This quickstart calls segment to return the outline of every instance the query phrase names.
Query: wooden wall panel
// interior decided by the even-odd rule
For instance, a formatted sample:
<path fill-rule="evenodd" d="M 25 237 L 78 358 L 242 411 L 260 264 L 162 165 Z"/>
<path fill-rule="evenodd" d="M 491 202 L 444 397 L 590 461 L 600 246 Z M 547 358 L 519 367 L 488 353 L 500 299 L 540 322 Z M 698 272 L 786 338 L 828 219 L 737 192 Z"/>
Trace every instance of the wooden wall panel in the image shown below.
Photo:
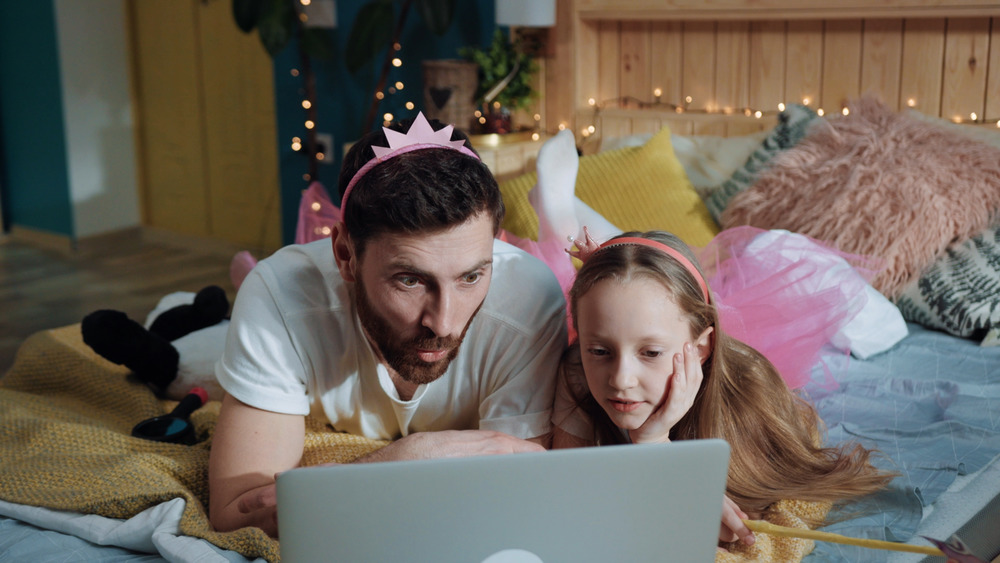
<path fill-rule="evenodd" d="M 815 108 L 820 96 L 823 50 L 823 22 L 816 20 L 805 20 L 788 22 L 786 45 L 786 82 L 783 94 L 783 98 L 786 103 L 805 103 Z"/>
<path fill-rule="evenodd" d="M 717 30 L 717 53 L 716 82 L 714 104 L 710 109 L 728 112 L 736 111 L 749 106 L 750 30 L 749 22 L 719 22 Z"/>
<path fill-rule="evenodd" d="M 900 107 L 912 107 L 924 113 L 932 115 L 940 115 L 941 103 L 941 86 L 944 51 L 944 40 L 945 20 L 941 19 L 922 19 L 904 21 L 903 54 L 900 85 Z"/>
<path fill-rule="evenodd" d="M 661 100 L 670 103 L 676 103 L 683 98 L 682 88 L 683 48 L 683 39 L 682 24 L 678 22 L 653 22 L 650 28 L 651 37 L 650 44 L 651 54 L 649 58 L 651 62 L 651 87 L 661 89 Z"/>
<path fill-rule="evenodd" d="M 860 90 L 862 42 L 862 20 L 831 20 L 824 23 L 824 37 L 823 76 L 819 104 L 828 112 L 840 111 L 849 99 L 857 96 Z"/>
<path fill-rule="evenodd" d="M 887 106 L 899 110 L 900 72 L 902 62 L 903 20 L 866 20 L 864 24 L 862 52 L 862 63 L 860 83 L 860 93 L 877 95 Z"/>
<path fill-rule="evenodd" d="M 688 96 L 692 97 L 691 108 L 704 109 L 715 99 L 716 37 L 716 24 L 711 22 L 685 22 L 683 29 L 683 71 L 682 100 Z"/>
<path fill-rule="evenodd" d="M 785 22 L 751 22 L 750 53 L 749 106 L 754 109 L 773 110 L 784 100 L 786 37 L 787 26 Z"/>
<path fill-rule="evenodd" d="M 829 113 L 838 112 L 849 99 L 873 93 L 894 110 L 910 106 L 930 115 L 968 118 L 973 111 L 982 119 L 1000 120 L 1000 18 L 978 17 L 951 18 L 919 17 L 877 17 L 865 19 L 846 13 L 827 19 L 789 17 L 786 21 L 757 18 L 683 19 L 625 17 L 627 13 L 602 13 L 600 19 L 583 8 L 590 2 L 607 0 L 559 0 L 573 2 L 580 32 L 574 43 L 581 52 L 575 56 L 577 118 L 586 119 L 588 97 L 605 103 L 598 123 L 617 132 L 650 132 L 665 122 L 690 134 L 733 134 L 730 126 L 716 124 L 745 108 L 765 111 L 765 120 L 776 111 L 778 103 L 806 103 Z M 652 102 L 686 105 L 690 115 L 662 114 L 663 108 L 641 107 Z M 622 107 L 613 101 L 627 97 L 643 102 Z M 764 124 L 740 122 L 740 131 L 756 130 Z"/>
<path fill-rule="evenodd" d="M 621 95 L 633 96 L 645 103 L 653 102 L 653 96 L 651 82 L 649 24 L 645 22 L 627 21 L 621 23 L 621 86 L 620 91 Z"/>
<path fill-rule="evenodd" d="M 990 53 L 985 106 L 986 106 L 984 119 L 986 119 L 1000 127 L 1000 18 L 993 18 L 990 39 Z"/>
<path fill-rule="evenodd" d="M 616 21 L 601 21 L 598 26 L 598 95 L 597 102 L 601 103 L 607 100 L 614 100 L 622 95 L 620 90 L 621 80 L 620 33 L 620 23 Z"/>
<path fill-rule="evenodd" d="M 576 83 L 575 102 L 577 107 L 586 107 L 588 99 L 592 98 L 600 102 L 599 81 L 601 60 L 600 56 L 599 27 L 595 22 L 582 22 L 577 26 L 575 42 L 576 48 L 569 58 L 574 63 L 574 69 L 577 77 Z"/>
<path fill-rule="evenodd" d="M 962 19 L 949 19 L 946 26 L 946 31 L 941 112 L 942 116 L 955 119 L 969 119 L 971 114 L 975 113 L 977 117 L 983 116 L 985 109 L 985 98 L 982 93 L 986 90 L 989 55 L 990 21 L 982 18 L 964 18 Z"/>

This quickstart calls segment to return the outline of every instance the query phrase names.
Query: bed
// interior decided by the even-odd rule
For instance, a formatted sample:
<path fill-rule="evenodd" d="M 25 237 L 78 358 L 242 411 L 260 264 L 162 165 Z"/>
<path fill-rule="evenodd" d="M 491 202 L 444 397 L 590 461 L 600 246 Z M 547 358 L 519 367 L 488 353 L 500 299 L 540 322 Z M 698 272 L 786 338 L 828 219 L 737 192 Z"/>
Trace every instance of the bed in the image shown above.
<path fill-rule="evenodd" d="M 987 562 L 1000 554 L 1000 466 L 996 399 L 1000 375 L 997 324 L 1000 319 L 1000 273 L 997 150 L 1000 146 L 1000 7 L 990 3 L 954 1 L 831 2 L 820 0 L 718 1 L 578 0 L 559 4 L 559 26 L 548 34 L 544 119 L 547 129 L 572 128 L 588 160 L 629 145 L 636 150 L 608 173 L 581 169 L 578 195 L 621 227 L 672 229 L 694 246 L 706 243 L 704 212 L 686 213 L 698 204 L 685 188 L 654 198 L 645 190 L 651 179 L 630 176 L 636 153 L 669 128 L 670 148 L 683 166 L 687 180 L 719 228 L 747 225 L 799 232 L 886 260 L 883 272 L 872 284 L 893 301 L 906 321 L 907 335 L 884 352 L 849 360 L 834 391 L 815 384 L 806 389 L 828 426 L 831 443 L 853 437 L 883 450 L 887 464 L 903 472 L 886 495 L 866 505 L 843 507 L 842 520 L 827 529 L 848 535 L 928 545 L 921 535 L 945 539 L 955 532 Z M 820 541 L 807 561 L 920 561 L 921 555 L 848 549 Z M 673 172 L 664 164 L 656 174 L 659 188 L 671 183 Z M 527 213 L 523 222 L 507 225 L 531 235 L 536 224 Z M 639 218 L 647 210 L 673 206 L 674 214 Z M 934 190 L 935 184 L 949 201 L 940 206 Z M 944 229 L 940 218 L 955 219 Z"/>
<path fill-rule="evenodd" d="M 996 260 L 998 204 L 989 159 L 1000 151 L 1000 7 L 985 2 L 904 0 L 885 2 L 797 0 L 750 1 L 560 0 L 557 26 L 547 34 L 542 121 L 547 130 L 573 129 L 582 152 L 577 193 L 618 227 L 671 229 L 695 247 L 706 244 L 721 227 L 739 221 L 769 229 L 807 230 L 819 222 L 806 216 L 806 225 L 780 224 L 799 210 L 778 205 L 820 197 L 793 191 L 804 185 L 823 185 L 800 175 L 805 170 L 829 180 L 852 170 L 851 162 L 824 169 L 818 164 L 835 162 L 830 153 L 814 152 L 811 166 L 802 164 L 806 147 L 833 149 L 808 142 L 817 129 L 841 138 L 865 132 L 837 128 L 865 116 L 870 123 L 898 125 L 900 140 L 948 138 L 948 148 L 978 158 L 949 173 L 947 197 L 972 203 L 961 208 L 965 231 L 937 240 L 938 249 L 898 263 L 878 283 L 905 318 L 905 333 L 877 353 L 825 357 L 839 377 L 835 386 L 817 383 L 804 388 L 827 424 L 829 442 L 855 438 L 884 452 L 883 464 L 902 473 L 884 494 L 839 509 L 840 520 L 825 529 L 845 535 L 929 545 L 921 536 L 945 539 L 956 533 L 985 561 L 1000 556 L 1000 349 L 996 346 L 1000 292 L 1000 265 Z M 27 341 L 10 373 L 0 381 L 0 555 L 29 560 L 202 561 L 277 560 L 277 544 L 252 530 L 217 535 L 207 527 L 203 478 L 217 404 L 208 404 L 193 417 L 201 440 L 194 448 L 137 446 L 126 437 L 132 423 L 171 409 L 128 378 L 127 370 L 98 358 L 80 340 L 78 326 L 47 330 Z M 522 237 L 536 236 L 538 225 L 525 195 L 537 179 L 531 173 L 501 183 L 510 213 L 503 226 Z M 311 427 L 307 461 L 350 459 L 380 445 Z M 804 561 L 922 561 L 922 555 L 869 550 L 819 542 Z M 64 484 L 57 494 L 29 482 L 42 476 Z M 842 223 L 857 231 L 869 226 L 865 239 L 874 239 L 871 220 Z M 955 278 L 987 280 L 958 293 Z M 79 432 L 104 439 L 82 451 Z M 973 196 L 957 191 L 960 184 L 982 180 Z M 929 214 L 918 205 L 910 223 L 922 226 Z M 876 177 L 892 178 L 882 160 L 875 160 Z M 59 466 L 59 456 L 73 456 L 75 470 Z M 139 477 L 120 468 L 140 459 Z M 164 480 L 156 491 L 142 484 L 153 477 Z M 90 495 L 71 495 L 90 479 Z M 837 146 L 869 147 L 858 140 Z M 762 211 L 782 211 L 765 221 Z M 898 199 L 910 206 L 921 197 Z M 120 400 L 106 400 L 111 387 Z M 935 163 L 930 154 L 916 163 Z M 953 216 L 948 207 L 935 216 Z"/>

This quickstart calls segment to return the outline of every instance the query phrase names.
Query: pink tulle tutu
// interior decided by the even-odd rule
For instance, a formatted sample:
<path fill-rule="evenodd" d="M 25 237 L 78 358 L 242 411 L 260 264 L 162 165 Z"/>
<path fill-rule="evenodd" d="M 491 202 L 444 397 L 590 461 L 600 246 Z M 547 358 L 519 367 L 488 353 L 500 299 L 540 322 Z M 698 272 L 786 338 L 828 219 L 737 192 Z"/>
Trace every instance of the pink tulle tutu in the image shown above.
<path fill-rule="evenodd" d="M 824 351 L 850 355 L 849 345 L 838 334 L 867 305 L 866 282 L 873 273 L 874 260 L 845 253 L 804 235 L 777 230 L 768 231 L 750 227 L 737 227 L 721 232 L 698 254 L 719 311 L 722 330 L 756 349 L 771 361 L 791 388 L 799 388 L 811 380 L 814 366 L 821 365 L 825 379 L 820 385 L 836 386 L 830 366 L 821 359 Z"/>

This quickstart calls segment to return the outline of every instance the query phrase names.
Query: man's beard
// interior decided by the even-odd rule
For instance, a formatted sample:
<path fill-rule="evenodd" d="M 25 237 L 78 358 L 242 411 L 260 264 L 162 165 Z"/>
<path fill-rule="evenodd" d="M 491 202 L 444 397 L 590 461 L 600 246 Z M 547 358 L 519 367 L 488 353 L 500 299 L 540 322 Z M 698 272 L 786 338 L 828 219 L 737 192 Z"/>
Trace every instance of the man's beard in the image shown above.
<path fill-rule="evenodd" d="M 362 326 L 370 339 L 388 366 L 392 369 L 405 381 L 419 385 L 429 383 L 441 377 L 457 354 L 467 331 L 482 305 L 482 302 L 470 318 L 459 337 L 438 337 L 427 327 L 421 327 L 421 334 L 413 339 L 401 343 L 397 333 L 390 324 L 373 309 L 362 281 L 358 278 L 355 283 L 355 301 Z M 423 361 L 417 354 L 417 350 L 441 350 L 448 349 L 448 354 L 440 360 L 430 363 Z"/>

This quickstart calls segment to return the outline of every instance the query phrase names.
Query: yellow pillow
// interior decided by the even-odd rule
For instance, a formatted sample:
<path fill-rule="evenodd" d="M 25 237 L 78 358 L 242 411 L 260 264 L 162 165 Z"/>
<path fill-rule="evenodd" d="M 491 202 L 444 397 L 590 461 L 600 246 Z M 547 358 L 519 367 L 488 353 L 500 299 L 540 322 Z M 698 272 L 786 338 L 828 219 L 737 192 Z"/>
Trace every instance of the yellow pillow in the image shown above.
<path fill-rule="evenodd" d="M 700 197 L 692 186 L 674 153 L 669 129 L 664 127 L 643 146 L 629 147 L 581 157 L 575 192 L 580 199 L 613 224 L 627 231 L 665 230 L 674 233 L 691 246 L 704 247 L 718 232 L 718 228 Z M 528 193 L 537 182 L 537 174 L 532 172 L 501 183 L 500 187 L 507 211 L 502 227 L 519 237 L 537 240 L 538 218 L 528 199 Z"/>

